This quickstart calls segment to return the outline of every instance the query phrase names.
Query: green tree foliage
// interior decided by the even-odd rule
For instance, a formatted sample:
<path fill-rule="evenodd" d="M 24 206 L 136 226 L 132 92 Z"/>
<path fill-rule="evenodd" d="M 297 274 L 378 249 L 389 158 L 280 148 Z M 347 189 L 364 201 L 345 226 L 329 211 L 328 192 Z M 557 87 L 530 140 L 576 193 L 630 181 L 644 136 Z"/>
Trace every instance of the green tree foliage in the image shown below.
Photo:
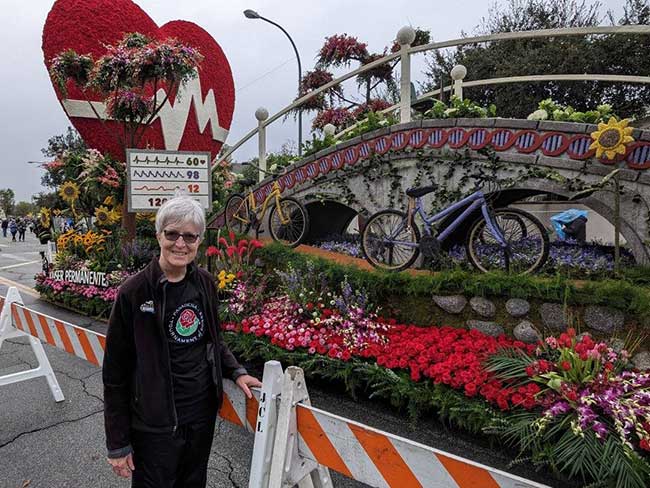
<path fill-rule="evenodd" d="M 14 205 L 14 199 L 15 195 L 13 189 L 2 189 L 0 192 L 0 207 L 7 217 L 13 213 Z"/>
<path fill-rule="evenodd" d="M 527 75 L 550 74 L 583 74 L 650 75 L 650 59 L 647 55 L 650 45 L 649 36 L 605 35 L 601 36 L 544 38 L 494 42 L 461 46 L 450 52 L 437 51 L 428 55 L 428 79 L 423 88 L 429 90 L 440 87 L 441 79 L 448 85 L 451 68 L 457 64 L 466 65 L 468 72 L 467 80 L 474 80 Z M 475 87 L 465 89 L 466 96 L 482 106 L 496 104 L 500 116 L 523 118 L 535 110 L 540 100 L 551 98 L 564 105 L 570 105 L 581 111 L 592 110 L 598 105 L 609 102 L 622 117 L 644 116 L 650 103 L 650 86 L 600 82 L 536 82 Z M 623 16 L 617 20 L 611 12 L 602 15 L 600 3 L 574 0 L 508 0 L 503 4 L 490 7 L 488 14 L 476 28 L 476 35 L 495 34 L 514 31 L 595 26 L 607 23 L 614 25 L 650 24 L 650 6 L 647 0 L 626 0 Z"/>
<path fill-rule="evenodd" d="M 35 214 L 38 210 L 33 203 L 22 201 L 15 204 L 14 211 L 15 216 L 20 217 L 24 217 L 31 213 L 31 214 Z"/>
<path fill-rule="evenodd" d="M 57 192 L 40 192 L 36 195 L 32 196 L 33 203 L 37 209 L 44 207 L 50 209 L 61 208 L 64 206 L 63 201 L 60 197 Z"/>
<path fill-rule="evenodd" d="M 49 139 L 45 148 L 41 149 L 42 154 L 46 157 L 51 158 L 57 158 L 63 155 L 64 151 L 80 152 L 84 152 L 87 148 L 85 143 L 77 131 L 69 126 L 66 133 L 64 134 L 54 136 Z"/>

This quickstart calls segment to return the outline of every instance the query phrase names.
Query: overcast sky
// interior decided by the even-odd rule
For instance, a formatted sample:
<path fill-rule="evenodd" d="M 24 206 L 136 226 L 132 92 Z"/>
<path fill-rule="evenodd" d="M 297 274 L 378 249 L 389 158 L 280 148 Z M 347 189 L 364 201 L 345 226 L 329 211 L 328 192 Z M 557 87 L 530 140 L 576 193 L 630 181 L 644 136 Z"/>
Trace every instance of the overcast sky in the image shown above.
<path fill-rule="evenodd" d="M 288 41 L 279 29 L 263 21 L 246 19 L 241 12 L 249 7 L 282 25 L 292 36 L 299 50 L 304 71 L 313 69 L 316 54 L 326 37 L 336 33 L 348 33 L 367 43 L 370 52 L 381 52 L 385 46 L 390 46 L 399 28 L 405 25 L 430 29 L 433 40 L 440 41 L 459 37 L 462 31 L 471 32 L 487 12 L 489 2 L 482 0 L 441 1 L 437 0 L 246 0 L 217 1 L 213 0 L 135 0 L 159 26 L 176 18 L 195 22 L 211 34 L 221 46 L 230 62 L 236 87 L 235 112 L 227 143 L 233 144 L 256 125 L 254 110 L 263 105 L 272 115 L 288 104 L 296 93 L 297 67 L 293 51 Z M 40 180 L 43 170 L 26 162 L 44 160 L 40 150 L 51 136 L 64 133 L 69 123 L 57 100 L 43 63 L 41 36 L 46 17 L 54 0 L 0 0 L 0 49 L 3 66 L 0 81 L 2 128 L 0 134 L 2 157 L 0 176 L 0 189 L 13 188 L 17 201 L 30 201 L 31 196 L 41 191 Z M 267 149 L 276 152 L 286 141 L 297 141 L 297 124 L 292 118 L 282 123 L 277 122 L 269 128 Z M 256 146 L 250 142 L 234 155 L 236 160 L 243 160 L 257 153 Z M 604 0 L 603 5 L 620 15 L 625 0 Z M 424 63 L 420 60 L 415 63 L 414 76 L 419 80 Z M 309 136 L 310 120 L 304 120 L 304 139 Z"/>

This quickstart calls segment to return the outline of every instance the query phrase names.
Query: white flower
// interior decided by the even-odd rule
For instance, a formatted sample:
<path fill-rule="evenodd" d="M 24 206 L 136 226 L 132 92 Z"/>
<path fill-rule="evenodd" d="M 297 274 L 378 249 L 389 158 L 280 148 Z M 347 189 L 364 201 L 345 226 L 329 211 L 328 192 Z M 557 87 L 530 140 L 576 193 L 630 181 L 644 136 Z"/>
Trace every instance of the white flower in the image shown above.
<path fill-rule="evenodd" d="M 451 117 L 452 116 L 457 112 L 457 108 L 449 108 L 445 110 L 444 113 L 447 117 Z"/>
<path fill-rule="evenodd" d="M 274 164 L 269 167 L 269 171 L 273 172 L 277 170 L 277 164 Z"/>
<path fill-rule="evenodd" d="M 532 113 L 526 118 L 529 120 L 547 120 L 548 118 L 548 113 L 546 110 L 542 109 L 538 109 Z"/>
<path fill-rule="evenodd" d="M 301 308 L 300 309 L 299 307 L 298 312 L 302 314 L 304 310 Z"/>

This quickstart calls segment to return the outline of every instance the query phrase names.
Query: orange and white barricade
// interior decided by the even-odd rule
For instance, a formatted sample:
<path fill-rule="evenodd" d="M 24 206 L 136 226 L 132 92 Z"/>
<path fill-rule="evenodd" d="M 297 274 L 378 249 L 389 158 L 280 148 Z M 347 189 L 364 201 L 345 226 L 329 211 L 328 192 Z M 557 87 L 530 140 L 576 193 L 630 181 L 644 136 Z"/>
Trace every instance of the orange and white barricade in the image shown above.
<path fill-rule="evenodd" d="M 319 488 L 333 485 L 326 467 L 373 487 L 408 488 L 549 488 L 544 485 L 483 465 L 395 435 L 387 433 L 313 407 L 310 404 L 303 372 L 300 368 L 290 367 L 285 371 L 278 415 L 271 470 L 268 484 L 249 485 L 249 488 L 281 488 L 294 486 Z"/>
<path fill-rule="evenodd" d="M 271 360 L 265 364 L 262 389 L 253 389 L 253 398 L 248 399 L 232 380 L 224 380 L 224 401 L 219 413 L 223 419 L 245 428 L 255 436 L 248 488 L 324 488 L 333 486 L 329 469 L 376 488 L 549 488 L 540 484 L 338 416 L 311 406 L 302 368 L 290 367 L 284 372 L 279 362 Z M 0 348 L 5 339 L 27 336 L 40 365 L 32 370 L 0 376 L 0 386 L 45 375 L 56 402 L 65 400 L 42 345 L 41 340 L 101 367 L 105 345 L 105 336 L 51 317 L 24 307 L 17 289 L 12 287 L 5 298 L 0 297 Z"/>

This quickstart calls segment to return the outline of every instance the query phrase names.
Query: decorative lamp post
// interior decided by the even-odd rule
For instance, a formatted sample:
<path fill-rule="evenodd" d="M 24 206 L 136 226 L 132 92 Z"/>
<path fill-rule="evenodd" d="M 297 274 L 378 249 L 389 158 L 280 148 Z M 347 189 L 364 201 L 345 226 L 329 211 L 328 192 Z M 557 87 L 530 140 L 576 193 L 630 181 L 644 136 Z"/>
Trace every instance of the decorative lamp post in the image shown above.
<path fill-rule="evenodd" d="M 400 123 L 406 123 L 411 121 L 411 80 L 410 57 L 408 50 L 415 39 L 416 33 L 414 29 L 410 26 L 405 26 L 400 29 L 395 37 L 400 47 L 400 63 L 401 67 L 400 90 Z"/>
<path fill-rule="evenodd" d="M 333 136 L 336 132 L 336 126 L 330 123 L 328 123 L 323 127 L 323 131 L 326 136 Z"/>
<path fill-rule="evenodd" d="M 462 83 L 467 74 L 467 70 L 465 66 L 461 65 L 457 65 L 452 68 L 450 75 L 454 81 L 453 86 L 454 96 L 455 96 L 462 100 L 463 98 Z"/>
<path fill-rule="evenodd" d="M 297 59 L 298 67 L 298 94 L 300 94 L 301 74 L 302 73 L 300 56 L 296 46 L 292 38 L 284 28 L 278 24 L 260 15 L 255 10 L 248 9 L 243 12 L 246 18 L 251 19 L 259 19 L 267 22 L 279 28 L 288 38 L 293 48 Z M 298 109 L 298 155 L 302 156 L 302 112 L 299 106 Z"/>
<path fill-rule="evenodd" d="M 265 176 L 265 171 L 267 170 L 266 163 L 266 138 L 264 121 L 268 118 L 269 114 L 267 109 L 263 107 L 259 107 L 255 112 L 255 116 L 258 121 L 258 146 L 259 150 L 258 157 L 258 166 L 260 169 L 258 172 L 258 181 L 262 181 Z"/>

